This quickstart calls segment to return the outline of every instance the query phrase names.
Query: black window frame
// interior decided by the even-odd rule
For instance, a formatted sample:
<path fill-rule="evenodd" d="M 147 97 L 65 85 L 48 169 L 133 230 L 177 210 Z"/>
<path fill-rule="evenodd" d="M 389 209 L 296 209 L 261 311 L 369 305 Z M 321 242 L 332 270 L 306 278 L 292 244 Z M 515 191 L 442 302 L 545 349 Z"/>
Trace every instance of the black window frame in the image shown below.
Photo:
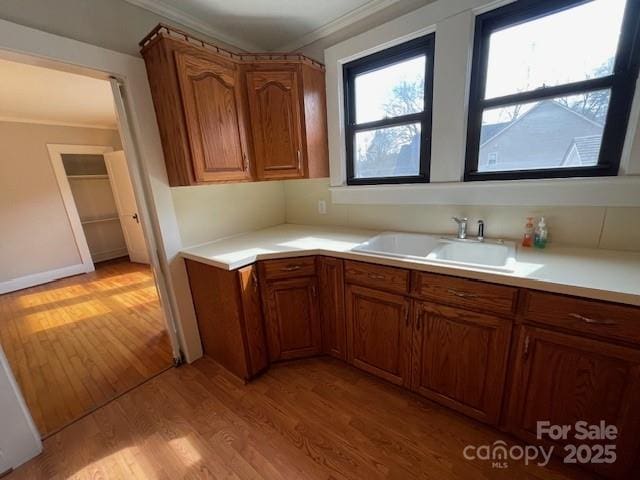
<path fill-rule="evenodd" d="M 364 57 L 358 59 L 343 65 L 344 124 L 345 128 L 346 152 L 346 179 L 347 185 L 362 185 L 428 183 L 430 175 L 433 88 L 434 55 L 435 49 L 435 32 Z M 355 95 L 355 79 L 357 75 L 380 69 L 393 64 L 420 55 L 425 55 L 424 111 L 418 113 L 410 114 L 358 124 L 355 123 L 356 114 Z M 399 126 L 417 122 L 421 123 L 419 175 L 401 176 L 356 178 L 354 174 L 354 148 L 355 136 L 357 132 L 372 130 L 388 127 Z"/>
<path fill-rule="evenodd" d="M 522 92 L 484 100 L 488 66 L 489 38 L 492 32 L 529 21 L 587 3 L 592 0 L 520 0 L 476 17 L 473 52 L 468 118 L 464 181 L 469 181 L 611 176 L 617 176 L 640 64 L 640 0 L 627 0 L 613 70 L 608 76 Z M 482 172 L 477 172 L 483 111 L 486 109 L 596 90 L 610 89 L 611 93 L 597 165 L 593 166 Z"/>

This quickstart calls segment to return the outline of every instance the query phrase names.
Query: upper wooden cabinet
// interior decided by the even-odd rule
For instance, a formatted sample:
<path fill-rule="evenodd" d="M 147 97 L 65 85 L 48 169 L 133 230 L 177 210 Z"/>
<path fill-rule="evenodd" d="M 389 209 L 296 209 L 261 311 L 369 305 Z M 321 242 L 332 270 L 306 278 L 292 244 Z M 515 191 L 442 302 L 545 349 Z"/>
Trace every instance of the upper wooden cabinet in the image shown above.
<path fill-rule="evenodd" d="M 160 24 L 141 42 L 163 147 L 170 186 L 179 186 L 218 182 L 325 177 L 329 175 L 326 116 L 324 66 L 299 54 L 238 54 L 224 50 L 169 27 Z"/>
<path fill-rule="evenodd" d="M 249 149 L 245 136 L 246 121 L 243 115 L 240 72 L 238 65 L 213 58 L 192 55 L 179 52 L 175 53 L 177 70 L 183 102 L 184 116 L 189 139 L 194 175 L 197 182 L 244 180 L 251 179 L 249 164 Z"/>

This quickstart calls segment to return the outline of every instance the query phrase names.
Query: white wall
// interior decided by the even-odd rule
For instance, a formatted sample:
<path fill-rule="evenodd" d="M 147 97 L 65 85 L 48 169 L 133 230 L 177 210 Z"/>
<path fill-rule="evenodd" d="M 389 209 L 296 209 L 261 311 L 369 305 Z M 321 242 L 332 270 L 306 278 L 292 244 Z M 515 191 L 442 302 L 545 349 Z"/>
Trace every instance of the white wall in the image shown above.
<path fill-rule="evenodd" d="M 285 192 L 283 182 L 277 181 L 267 182 L 236 183 L 202 186 L 172 188 L 172 195 L 183 247 L 192 246 L 240 233 L 285 223 Z"/>
<path fill-rule="evenodd" d="M 486 223 L 486 237 L 520 239 L 528 216 L 545 216 L 550 230 L 550 242 L 581 247 L 640 251 L 640 207 L 523 206 L 444 205 L 396 205 L 340 204 L 332 203 L 328 179 L 313 180 L 298 180 L 285 182 L 286 207 L 286 221 L 290 223 L 339 225 L 380 230 L 395 230 L 447 234 L 453 234 L 457 230 L 451 216 L 466 216 L 470 217 L 469 232 L 474 235 L 476 220 L 483 219 Z M 318 214 L 317 200 L 326 200 L 327 213 L 323 215 Z"/>
<path fill-rule="evenodd" d="M 0 5 L 0 18 L 8 21 L 116 51 L 133 55 L 139 55 L 138 42 L 154 27 L 159 23 L 167 23 L 228 48 L 235 48 L 210 37 L 154 13 L 121 0 L 1 0 Z"/>
<path fill-rule="evenodd" d="M 81 261 L 46 147 L 47 143 L 87 145 L 108 145 L 119 149 L 120 143 L 117 131 L 113 130 L 7 122 L 0 122 L 0 223 L 2 227 L 0 235 L 0 283 L 26 276 L 76 265 Z"/>
<path fill-rule="evenodd" d="M 640 177 L 632 175 L 640 172 L 640 145 L 636 131 L 640 109 L 640 95 L 636 94 L 630 122 L 628 138 L 621 160 L 621 177 L 610 179 L 565 179 L 513 182 L 462 182 L 466 137 L 467 101 L 470 70 L 474 16 L 499 3 L 486 0 L 440 0 L 332 46 L 325 51 L 330 164 L 333 201 L 346 204 L 419 204 L 448 205 L 452 204 L 532 205 L 640 206 Z M 346 178 L 343 118 L 342 65 L 356 58 L 434 31 L 436 32 L 431 170 L 431 183 L 397 186 L 354 187 L 345 185 Z"/>
<path fill-rule="evenodd" d="M 42 446 L 39 435 L 27 409 L 26 405 L 12 374 L 4 352 L 0 345 L 0 474 L 23 463 L 42 451 Z"/>
<path fill-rule="evenodd" d="M 486 0 L 439 0 L 374 28 L 363 28 L 339 42 L 323 42 L 330 47 L 324 53 L 327 69 L 327 99 L 332 188 L 327 180 L 285 181 L 286 220 L 293 223 L 334 224 L 368 228 L 447 233 L 455 231 L 451 215 L 466 215 L 475 220 L 482 218 L 487 222 L 487 236 L 520 238 L 527 215 L 545 215 L 549 220 L 551 242 L 597 248 L 640 250 L 640 178 L 628 175 L 610 180 L 600 179 L 462 183 L 466 137 L 467 96 L 474 16 L 484 8 L 499 3 Z M 433 139 L 431 176 L 434 183 L 428 185 L 365 187 L 344 187 L 344 140 L 342 129 L 341 65 L 350 60 L 431 31 L 436 31 Z M 640 130 L 637 123 L 639 103 L 637 94 L 626 149 L 627 158 L 623 159 L 624 173 L 637 173 L 640 165 Z M 316 213 L 319 199 L 327 201 L 327 215 Z M 317 54 L 319 41 L 302 49 L 304 53 Z"/>

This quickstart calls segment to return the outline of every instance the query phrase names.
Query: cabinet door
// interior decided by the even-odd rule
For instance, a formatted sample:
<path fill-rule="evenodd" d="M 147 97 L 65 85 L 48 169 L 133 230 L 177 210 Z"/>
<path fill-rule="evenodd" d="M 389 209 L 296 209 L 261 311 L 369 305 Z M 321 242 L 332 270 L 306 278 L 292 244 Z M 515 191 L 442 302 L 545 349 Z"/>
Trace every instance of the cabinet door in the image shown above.
<path fill-rule="evenodd" d="M 412 365 L 412 389 L 429 398 L 487 423 L 498 424 L 504 388 L 506 366 L 512 321 L 492 316 L 425 302 L 414 302 L 413 314 L 414 330 Z"/>
<path fill-rule="evenodd" d="M 638 478 L 637 465 L 634 477 L 631 473 L 640 452 L 640 407 L 640 351 L 599 341 L 554 332 L 542 329 L 525 326 L 520 328 L 509 409 L 508 426 L 511 432 L 527 441 L 536 442 L 537 421 L 547 421 L 554 425 L 571 425 L 568 441 L 556 441 L 556 452 L 562 457 L 566 455 L 564 444 L 615 444 L 617 460 L 611 464 L 592 464 L 587 466 L 606 476 L 616 478 Z M 617 427 L 619 433 L 617 440 L 576 440 L 573 436 L 577 421 L 584 421 L 591 425 L 599 425 L 601 421 Z M 546 435 L 543 439 L 548 445 L 551 441 Z"/>
<path fill-rule="evenodd" d="M 319 354 L 321 350 L 321 340 L 320 319 L 317 295 L 317 281 L 315 277 L 302 277 L 292 279 L 269 282 L 266 286 L 266 328 L 270 359 L 274 361 L 298 358 Z"/>
<path fill-rule="evenodd" d="M 297 71 L 251 71 L 247 73 L 247 82 L 253 137 L 256 153 L 257 176 L 261 179 L 275 179 L 304 177 L 304 173 L 301 128 L 302 123 Z"/>
<path fill-rule="evenodd" d="M 183 102 L 184 113 L 189 137 L 194 174 L 198 182 L 243 180 L 250 178 L 250 172 L 245 135 L 239 70 L 234 64 L 226 65 L 183 53 L 176 53 L 176 63 Z"/>
<path fill-rule="evenodd" d="M 264 327 L 260 296 L 259 285 L 257 274 L 257 266 L 254 264 L 238 269 L 238 277 L 240 288 L 244 327 L 246 349 L 247 353 L 249 370 L 249 376 L 253 376 L 267 368 L 268 364 L 268 354 L 265 336 Z"/>
<path fill-rule="evenodd" d="M 347 304 L 347 346 L 349 363 L 398 385 L 409 385 L 410 333 L 409 302 L 405 297 L 354 285 L 348 285 L 346 290 Z"/>
<path fill-rule="evenodd" d="M 318 275 L 319 283 L 323 341 L 323 352 L 346 361 L 346 333 L 344 291 L 344 281 L 343 260 L 329 257 L 318 257 Z"/>

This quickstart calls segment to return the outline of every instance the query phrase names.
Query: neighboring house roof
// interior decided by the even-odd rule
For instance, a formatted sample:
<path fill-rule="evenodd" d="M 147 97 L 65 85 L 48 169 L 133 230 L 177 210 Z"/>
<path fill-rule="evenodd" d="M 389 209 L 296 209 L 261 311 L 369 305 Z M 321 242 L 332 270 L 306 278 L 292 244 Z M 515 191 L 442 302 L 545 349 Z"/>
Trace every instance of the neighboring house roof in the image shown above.
<path fill-rule="evenodd" d="M 539 109 L 551 105 L 560 108 L 597 127 L 604 128 L 601 123 L 594 121 L 583 115 L 553 100 L 543 100 L 527 111 L 516 119 L 511 121 L 492 124 L 483 125 L 481 130 L 480 147 L 493 140 L 497 137 L 501 135 L 511 127 L 534 113 Z"/>
<path fill-rule="evenodd" d="M 602 134 L 593 135 L 574 138 L 565 158 L 563 165 L 568 166 L 569 162 L 573 165 L 597 165 L 602 136 Z M 572 156 L 575 155 L 575 160 Z"/>
<path fill-rule="evenodd" d="M 484 126 L 477 165 L 484 171 L 513 170 L 532 168 L 548 168 L 572 165 L 596 164 L 603 125 L 592 120 L 553 100 L 545 100 L 539 102 L 513 121 Z M 493 157 L 498 161 L 490 161 Z M 566 157 L 571 153 L 571 158 Z"/>
<path fill-rule="evenodd" d="M 509 122 L 504 122 L 492 124 L 483 125 L 481 129 L 480 144 L 484 144 L 487 140 L 491 139 L 513 122 L 514 121 L 507 121 Z"/>

